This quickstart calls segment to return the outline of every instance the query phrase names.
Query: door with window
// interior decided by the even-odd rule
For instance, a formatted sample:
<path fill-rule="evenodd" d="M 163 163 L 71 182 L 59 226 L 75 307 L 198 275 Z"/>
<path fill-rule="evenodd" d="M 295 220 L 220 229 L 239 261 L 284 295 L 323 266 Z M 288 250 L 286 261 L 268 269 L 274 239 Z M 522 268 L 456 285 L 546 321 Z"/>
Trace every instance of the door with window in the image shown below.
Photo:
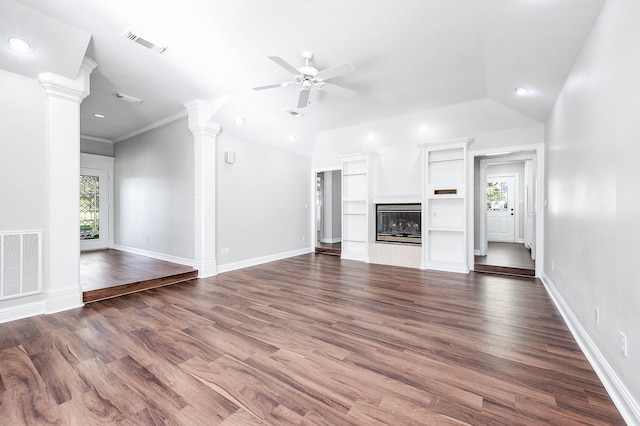
<path fill-rule="evenodd" d="M 487 177 L 487 185 L 486 189 L 487 193 L 487 240 L 494 242 L 515 242 L 515 176 L 496 176 L 494 177 Z"/>
<path fill-rule="evenodd" d="M 80 221 L 79 225 L 80 245 L 81 250 L 91 250 L 108 248 L 109 244 L 109 174 L 107 170 L 86 168 L 81 168 L 80 173 Z"/>

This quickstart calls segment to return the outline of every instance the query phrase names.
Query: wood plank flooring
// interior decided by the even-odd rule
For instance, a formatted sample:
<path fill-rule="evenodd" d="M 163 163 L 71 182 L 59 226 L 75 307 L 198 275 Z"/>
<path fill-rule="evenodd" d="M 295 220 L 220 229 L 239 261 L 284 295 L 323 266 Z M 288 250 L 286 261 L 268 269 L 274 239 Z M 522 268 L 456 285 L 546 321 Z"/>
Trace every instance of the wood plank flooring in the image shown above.
<path fill-rule="evenodd" d="M 98 302 L 79 309 L 0 324 L 0 423 L 9 425 L 76 424 L 285 425 L 457 425 L 624 424 L 603 387 L 570 334 L 539 281 L 472 273 L 468 275 L 432 272 L 341 260 L 337 257 L 311 254 Z"/>
<path fill-rule="evenodd" d="M 82 252 L 80 256 L 80 284 L 83 291 L 93 290 L 165 277 L 195 271 L 192 267 L 164 261 L 113 249 Z"/>
<path fill-rule="evenodd" d="M 474 263 L 474 270 L 481 271 L 530 276 L 535 276 L 535 262 L 531 257 L 531 252 L 522 244 L 518 243 L 488 242 L 487 256 L 475 256 Z"/>

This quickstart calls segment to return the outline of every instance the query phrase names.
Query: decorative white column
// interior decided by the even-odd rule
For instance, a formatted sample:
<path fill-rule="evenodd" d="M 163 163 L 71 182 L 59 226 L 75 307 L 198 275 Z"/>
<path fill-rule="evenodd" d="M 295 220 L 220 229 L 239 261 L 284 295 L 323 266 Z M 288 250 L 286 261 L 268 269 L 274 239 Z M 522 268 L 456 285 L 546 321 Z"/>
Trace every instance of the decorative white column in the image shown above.
<path fill-rule="evenodd" d="M 83 305 L 79 279 L 79 263 L 80 259 L 79 232 L 80 118 L 80 103 L 90 92 L 90 74 L 96 66 L 95 62 L 85 57 L 77 77 L 72 79 L 51 73 L 41 73 L 38 79 L 47 97 L 48 177 L 49 198 L 48 203 L 48 224 L 43 238 L 44 260 L 44 272 L 46 295 L 46 313 L 52 313 L 73 308 Z"/>
<path fill-rule="evenodd" d="M 219 125 L 209 121 L 212 115 L 212 102 L 201 100 L 194 100 L 184 103 L 188 113 L 188 126 L 194 136 L 194 241 L 195 245 L 194 260 L 194 268 L 198 269 L 198 277 L 202 278 L 217 275 L 216 254 L 216 153 L 215 140 L 221 129 Z"/>

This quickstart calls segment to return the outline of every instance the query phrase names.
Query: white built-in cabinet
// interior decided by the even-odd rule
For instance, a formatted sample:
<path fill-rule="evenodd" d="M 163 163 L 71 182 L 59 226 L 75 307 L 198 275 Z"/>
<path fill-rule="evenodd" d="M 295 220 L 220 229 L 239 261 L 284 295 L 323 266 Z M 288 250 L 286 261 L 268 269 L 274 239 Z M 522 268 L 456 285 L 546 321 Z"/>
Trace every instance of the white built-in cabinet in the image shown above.
<path fill-rule="evenodd" d="M 341 156 L 342 168 L 342 229 L 341 258 L 368 262 L 369 225 L 371 206 L 370 207 L 371 174 L 370 153 L 355 153 Z"/>
<path fill-rule="evenodd" d="M 447 271 L 469 273 L 468 261 L 467 208 L 466 172 L 467 147 L 472 142 L 471 138 L 453 140 L 420 144 L 422 151 L 423 172 L 422 231 L 422 265 L 424 269 L 431 269 Z"/>

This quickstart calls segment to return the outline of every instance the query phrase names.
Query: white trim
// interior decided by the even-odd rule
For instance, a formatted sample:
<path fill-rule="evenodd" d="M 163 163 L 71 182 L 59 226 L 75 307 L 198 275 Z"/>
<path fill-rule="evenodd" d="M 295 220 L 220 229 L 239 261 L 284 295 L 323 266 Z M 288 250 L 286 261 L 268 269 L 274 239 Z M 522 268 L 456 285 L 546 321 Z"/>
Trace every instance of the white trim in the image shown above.
<path fill-rule="evenodd" d="M 632 425 L 640 425 L 640 404 L 636 401 L 604 357 L 563 298 L 550 278 L 543 271 L 541 280 L 556 307 L 561 314 L 572 335 L 604 386 L 612 400 L 627 424 Z"/>
<path fill-rule="evenodd" d="M 194 267 L 194 260 L 192 259 L 183 258 L 165 254 L 154 252 L 149 251 L 140 249 L 116 244 L 113 248 L 117 250 L 124 251 L 130 253 L 148 257 L 156 259 L 174 263 Z"/>
<path fill-rule="evenodd" d="M 80 155 L 80 168 L 89 168 L 101 170 L 106 170 L 108 177 L 108 232 L 107 247 L 111 249 L 114 245 L 115 223 L 114 192 L 114 157 L 82 153 Z"/>
<path fill-rule="evenodd" d="M 469 232 L 468 237 L 469 252 L 468 254 L 470 263 L 474 260 L 475 246 L 475 207 L 478 201 L 475 199 L 474 188 L 474 177 L 475 157 L 493 156 L 514 154 L 508 158 L 516 161 L 527 156 L 533 155 L 535 159 L 535 182 L 536 186 L 535 201 L 535 234 L 534 238 L 535 242 L 535 276 L 540 277 L 542 273 L 542 267 L 544 263 L 544 199 L 545 195 L 544 176 L 544 144 L 531 144 L 481 150 L 467 150 L 468 160 L 467 187 L 469 202 L 467 206 L 468 210 L 467 216 Z M 494 160 L 500 162 L 499 157 Z M 480 223 L 482 233 L 482 219 Z"/>
<path fill-rule="evenodd" d="M 200 264 L 193 264 L 193 268 L 198 270 L 198 278 L 205 278 L 217 275 L 217 265 L 215 261 L 210 261 Z"/>
<path fill-rule="evenodd" d="M 112 143 L 117 143 L 130 138 L 162 126 L 182 118 L 186 117 L 188 114 L 186 110 L 180 112 L 164 118 L 157 121 L 139 129 L 133 131 L 114 139 Z"/>
<path fill-rule="evenodd" d="M 328 239 L 330 238 L 322 239 L 321 238 L 321 243 L 327 243 L 331 244 L 341 242 L 342 238 L 340 237 L 336 238 L 334 238 Z"/>
<path fill-rule="evenodd" d="M 109 139 L 102 138 L 85 135 L 81 134 L 80 137 L 82 139 L 93 141 L 101 142 L 106 143 L 113 144 L 113 141 Z"/>
<path fill-rule="evenodd" d="M 422 198 L 420 194 L 416 195 L 412 195 L 384 196 L 373 196 L 373 204 L 422 204 Z"/>
<path fill-rule="evenodd" d="M 481 250 L 475 249 L 474 250 L 474 256 L 483 256 L 483 253 L 482 255 Z"/>
<path fill-rule="evenodd" d="M 0 309 L 0 323 L 7 322 L 43 314 L 46 312 L 46 301 L 40 301 L 36 302 L 23 304 L 16 306 L 4 308 Z"/>
<path fill-rule="evenodd" d="M 223 273 L 258 265 L 270 262 L 315 252 L 313 247 L 306 247 L 306 248 L 283 252 L 261 257 L 249 259 L 241 261 L 226 264 L 218 265 L 218 273 Z"/>
<path fill-rule="evenodd" d="M 45 313 L 50 314 L 68 310 L 84 306 L 82 299 L 82 292 L 80 287 L 76 286 L 70 286 L 65 288 L 55 289 L 51 289 L 47 291 L 46 309 Z"/>

